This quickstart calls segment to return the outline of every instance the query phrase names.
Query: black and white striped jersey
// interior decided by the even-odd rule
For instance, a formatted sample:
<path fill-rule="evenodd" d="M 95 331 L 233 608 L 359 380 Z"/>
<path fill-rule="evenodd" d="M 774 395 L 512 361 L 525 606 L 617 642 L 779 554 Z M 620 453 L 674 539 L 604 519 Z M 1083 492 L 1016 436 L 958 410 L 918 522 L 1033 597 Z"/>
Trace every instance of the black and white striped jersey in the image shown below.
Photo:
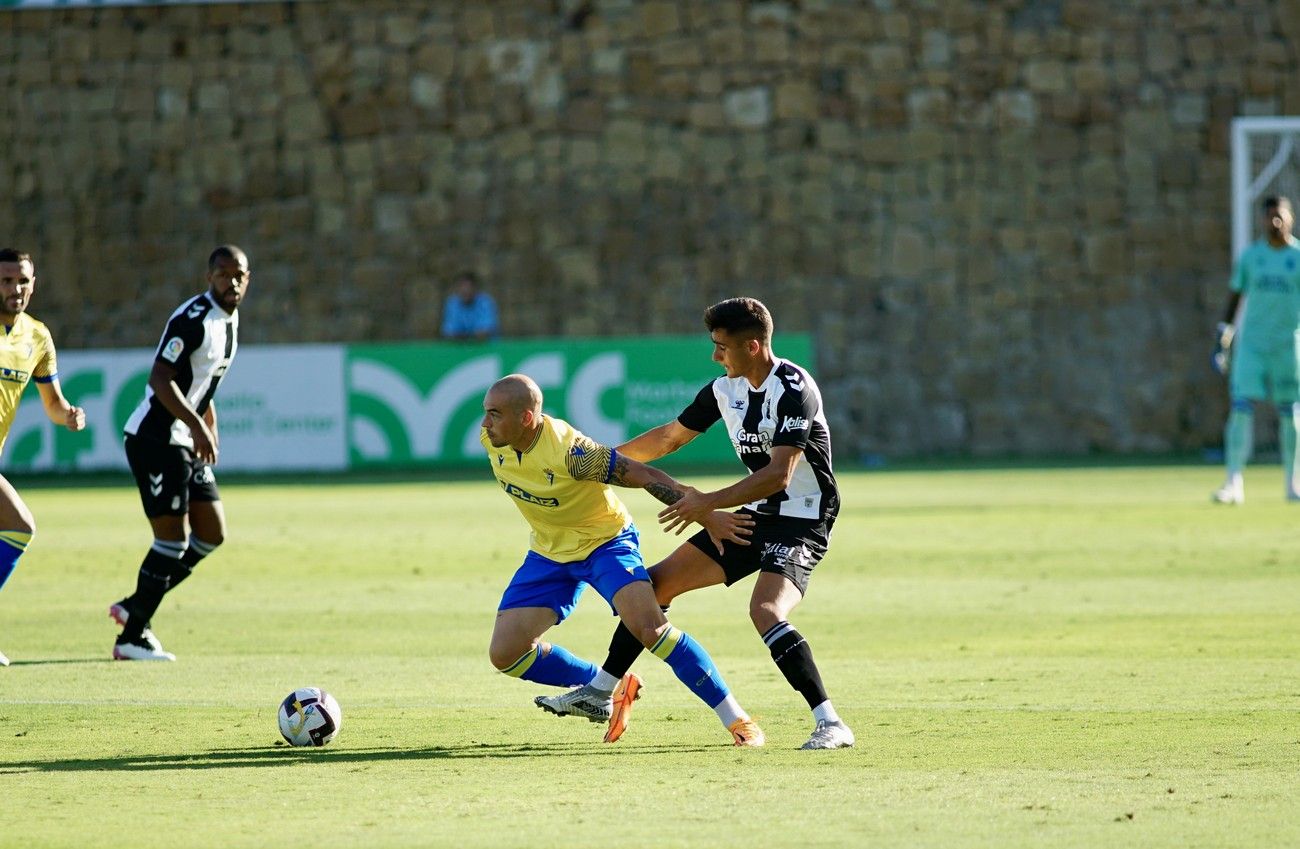
<path fill-rule="evenodd" d="M 228 314 L 205 292 L 187 300 L 170 316 L 157 350 L 155 361 L 163 361 L 177 369 L 174 382 L 200 416 L 208 409 L 220 381 L 232 362 L 237 348 L 238 314 Z M 156 398 L 152 388 L 146 387 L 145 396 L 126 422 L 124 433 L 190 448 L 194 446 L 189 427 L 174 417 Z"/>
<path fill-rule="evenodd" d="M 820 393 L 812 377 L 804 369 L 789 361 L 778 358 L 769 376 L 756 391 L 746 378 L 719 377 L 703 388 L 692 403 L 678 416 L 678 422 L 688 429 L 703 432 L 721 418 L 738 457 L 752 473 L 769 465 L 773 446 L 789 445 L 804 451 L 787 488 L 767 498 L 744 506 L 763 514 L 816 520 L 836 517 L 839 506 L 839 494 L 832 467 L 830 436 Z"/>

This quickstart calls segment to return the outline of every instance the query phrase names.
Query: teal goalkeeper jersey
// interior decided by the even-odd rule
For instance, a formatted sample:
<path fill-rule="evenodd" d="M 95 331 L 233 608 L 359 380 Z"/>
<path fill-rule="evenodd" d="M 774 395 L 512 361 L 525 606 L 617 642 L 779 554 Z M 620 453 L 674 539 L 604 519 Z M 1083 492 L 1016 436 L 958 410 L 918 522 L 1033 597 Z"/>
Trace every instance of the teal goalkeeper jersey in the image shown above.
<path fill-rule="evenodd" d="M 1238 330 L 1238 344 L 1256 351 L 1268 351 L 1296 344 L 1296 334 L 1300 327 L 1300 242 L 1293 239 L 1287 246 L 1276 249 L 1261 239 L 1250 246 L 1237 261 L 1230 287 L 1244 296 L 1245 300 Z"/>

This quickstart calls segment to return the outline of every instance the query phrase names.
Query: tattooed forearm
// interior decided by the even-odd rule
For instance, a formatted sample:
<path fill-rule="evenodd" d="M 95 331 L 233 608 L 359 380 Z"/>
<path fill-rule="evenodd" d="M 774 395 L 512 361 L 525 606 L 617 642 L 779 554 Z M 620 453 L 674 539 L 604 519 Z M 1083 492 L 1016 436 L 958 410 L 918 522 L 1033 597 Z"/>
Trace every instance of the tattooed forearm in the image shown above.
<path fill-rule="evenodd" d="M 681 490 L 663 483 L 655 481 L 645 486 L 645 490 L 658 500 L 667 505 L 671 505 L 682 499 L 684 494 Z"/>
<path fill-rule="evenodd" d="M 643 485 L 644 475 L 632 475 L 634 461 L 615 453 L 614 464 L 607 482 L 616 486 L 635 487 L 640 486 L 658 500 L 667 505 L 675 504 L 685 496 L 685 492 L 668 477 L 651 469 L 649 474 L 657 478 Z"/>
<path fill-rule="evenodd" d="M 629 486 L 627 480 L 627 476 L 630 467 L 628 459 L 616 454 L 614 466 L 609 477 L 609 483 L 619 486 Z"/>

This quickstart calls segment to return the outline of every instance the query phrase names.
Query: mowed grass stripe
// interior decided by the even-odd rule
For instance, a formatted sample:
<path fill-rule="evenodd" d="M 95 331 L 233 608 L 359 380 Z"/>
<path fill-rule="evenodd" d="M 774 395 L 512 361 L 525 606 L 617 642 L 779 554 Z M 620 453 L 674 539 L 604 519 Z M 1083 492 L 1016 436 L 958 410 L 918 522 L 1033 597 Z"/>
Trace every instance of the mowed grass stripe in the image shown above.
<path fill-rule="evenodd" d="M 638 847 L 745 847 L 783 841 L 804 846 L 1271 846 L 1300 844 L 1294 801 L 1300 788 L 1300 567 L 1295 506 L 1281 502 L 1277 468 L 1251 469 L 1245 507 L 1218 510 L 1206 502 L 1219 473 L 1203 466 L 911 471 L 843 474 L 845 505 L 831 551 L 794 619 L 816 652 L 837 706 L 859 734 L 854 751 L 796 752 L 811 727 L 805 707 L 780 678 L 747 619 L 748 584 L 679 598 L 671 617 L 709 647 L 729 683 L 770 735 L 766 750 L 735 751 L 717 721 L 652 657 L 638 664 L 648 686 L 624 741 L 605 747 L 595 724 L 543 715 L 530 702 L 542 689 L 495 674 L 485 657 L 496 601 L 527 545 L 523 522 L 491 481 L 225 485 L 231 539 L 162 610 L 154 622 L 177 664 L 113 664 L 106 605 L 126 593 L 150 537 L 130 488 L 23 488 L 41 526 L 36 542 L 0 598 L 0 646 L 16 663 L 0 672 L 0 775 L 7 811 L 0 847 L 100 845 L 141 835 L 166 846 L 261 846 L 305 839 L 318 846 L 533 846 L 589 835 Z M 344 730 L 325 750 L 292 750 L 276 743 L 275 706 L 291 688 L 311 684 L 329 688 L 343 703 Z M 552 638 L 599 661 L 614 619 L 591 593 Z M 655 531 L 653 499 L 628 492 L 651 562 L 681 541 Z M 682 477 L 705 488 L 730 480 Z"/>

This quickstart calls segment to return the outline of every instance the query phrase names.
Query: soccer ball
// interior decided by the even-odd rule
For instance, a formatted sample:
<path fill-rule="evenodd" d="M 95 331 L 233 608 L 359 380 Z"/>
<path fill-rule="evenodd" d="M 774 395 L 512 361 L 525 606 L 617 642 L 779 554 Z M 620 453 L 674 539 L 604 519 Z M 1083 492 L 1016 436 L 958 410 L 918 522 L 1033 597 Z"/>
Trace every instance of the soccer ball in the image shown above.
<path fill-rule="evenodd" d="M 323 746 L 334 738 L 341 726 L 341 708 L 333 696 L 318 688 L 308 687 L 298 689 L 289 694 L 280 705 L 278 712 L 279 730 L 286 741 L 293 746 Z"/>

